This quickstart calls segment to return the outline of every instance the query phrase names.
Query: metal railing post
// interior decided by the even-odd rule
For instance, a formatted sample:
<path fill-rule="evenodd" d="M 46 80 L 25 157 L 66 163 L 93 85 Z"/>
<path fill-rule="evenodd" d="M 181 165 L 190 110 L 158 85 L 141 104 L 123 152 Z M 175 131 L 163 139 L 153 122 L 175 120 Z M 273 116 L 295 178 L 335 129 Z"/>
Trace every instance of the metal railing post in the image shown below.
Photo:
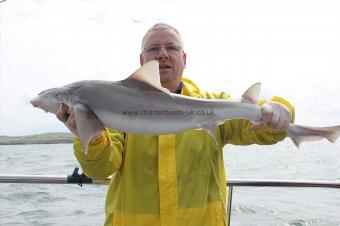
<path fill-rule="evenodd" d="M 228 194 L 227 209 L 227 220 L 228 224 L 226 225 L 230 226 L 231 213 L 232 203 L 233 187 L 232 185 L 228 187 Z"/>

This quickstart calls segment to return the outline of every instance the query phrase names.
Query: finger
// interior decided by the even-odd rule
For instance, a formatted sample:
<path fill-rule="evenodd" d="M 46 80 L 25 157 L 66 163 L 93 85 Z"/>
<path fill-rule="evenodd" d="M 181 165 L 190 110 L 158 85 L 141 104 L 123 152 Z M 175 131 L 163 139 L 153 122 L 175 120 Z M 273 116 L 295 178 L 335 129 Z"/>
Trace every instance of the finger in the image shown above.
<path fill-rule="evenodd" d="M 70 129 L 75 130 L 76 130 L 76 124 L 75 119 L 74 112 L 71 112 L 71 113 L 67 121 L 67 124 Z"/>
<path fill-rule="evenodd" d="M 68 106 L 65 104 L 63 103 L 59 105 L 58 111 L 56 115 L 59 120 L 63 122 L 66 122 L 69 117 L 69 114 L 67 112 L 68 110 Z"/>
<path fill-rule="evenodd" d="M 68 119 L 66 119 L 64 114 L 63 113 L 63 108 L 62 104 L 60 104 L 58 110 L 56 114 L 57 118 L 61 121 L 64 122 Z"/>
<path fill-rule="evenodd" d="M 283 128 L 284 131 L 287 131 L 291 121 L 291 118 L 289 114 L 289 117 L 286 118 Z"/>
<path fill-rule="evenodd" d="M 73 112 L 71 112 L 70 116 L 65 124 L 70 131 L 77 136 L 78 136 L 78 133 L 76 124 L 75 117 Z"/>
<path fill-rule="evenodd" d="M 263 126 L 260 124 L 252 124 L 251 127 L 252 130 L 256 132 L 260 130 Z"/>
<path fill-rule="evenodd" d="M 274 129 L 278 129 L 279 127 L 280 120 L 281 116 L 281 112 L 279 108 L 278 108 L 276 104 L 272 104 L 273 110 L 272 118 L 271 123 L 270 121 L 268 125 Z"/>
<path fill-rule="evenodd" d="M 279 115 L 279 120 L 278 124 L 276 128 L 279 131 L 283 131 L 285 128 L 284 129 L 285 125 L 287 116 L 286 113 L 283 108 L 279 108 L 280 116 Z"/>
<path fill-rule="evenodd" d="M 280 103 L 275 103 L 276 108 L 277 108 L 280 115 L 279 124 L 278 122 L 277 129 L 281 131 L 285 131 L 288 127 L 291 120 L 291 114 L 289 109 L 284 105 Z"/>
<path fill-rule="evenodd" d="M 262 109 L 263 124 L 266 125 L 272 121 L 273 109 L 271 105 L 267 104 L 265 104 Z"/>
<path fill-rule="evenodd" d="M 285 121 L 283 126 L 283 130 L 287 131 L 286 130 L 288 129 L 289 125 L 291 122 L 291 113 L 290 111 L 287 107 L 283 106 L 285 107 L 286 115 Z"/>

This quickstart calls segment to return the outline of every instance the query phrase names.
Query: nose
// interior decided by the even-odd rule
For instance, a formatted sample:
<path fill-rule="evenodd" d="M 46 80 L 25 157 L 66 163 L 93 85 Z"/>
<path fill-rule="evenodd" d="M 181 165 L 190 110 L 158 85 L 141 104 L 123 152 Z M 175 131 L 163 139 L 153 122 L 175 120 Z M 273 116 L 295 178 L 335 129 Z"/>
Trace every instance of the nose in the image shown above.
<path fill-rule="evenodd" d="M 169 56 L 165 48 L 163 47 L 161 48 L 160 49 L 158 53 L 156 58 L 158 59 L 156 60 L 161 60 L 168 59 L 169 57 Z"/>

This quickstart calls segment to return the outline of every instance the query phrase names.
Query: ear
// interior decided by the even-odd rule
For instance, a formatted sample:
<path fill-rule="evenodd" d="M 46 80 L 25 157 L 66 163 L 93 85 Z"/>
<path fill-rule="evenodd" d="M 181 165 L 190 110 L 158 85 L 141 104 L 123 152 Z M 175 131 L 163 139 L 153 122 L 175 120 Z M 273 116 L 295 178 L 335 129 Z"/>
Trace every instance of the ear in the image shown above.
<path fill-rule="evenodd" d="M 144 61 L 144 59 L 142 55 L 142 52 L 140 55 L 140 65 L 143 65 Z"/>
<path fill-rule="evenodd" d="M 187 56 L 185 52 L 183 52 L 183 58 L 184 64 L 184 68 L 186 68 L 186 56 Z"/>

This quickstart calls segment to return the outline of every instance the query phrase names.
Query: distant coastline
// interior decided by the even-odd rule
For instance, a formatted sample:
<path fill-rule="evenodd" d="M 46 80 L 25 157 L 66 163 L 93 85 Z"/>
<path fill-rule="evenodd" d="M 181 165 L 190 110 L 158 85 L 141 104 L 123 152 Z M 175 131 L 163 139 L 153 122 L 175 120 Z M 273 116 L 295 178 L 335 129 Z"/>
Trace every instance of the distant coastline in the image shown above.
<path fill-rule="evenodd" d="M 74 134 L 70 133 L 45 133 L 43 134 L 32 135 L 24 136 L 0 136 L 0 145 L 18 145 L 37 144 L 52 144 L 69 143 L 73 143 Z"/>

